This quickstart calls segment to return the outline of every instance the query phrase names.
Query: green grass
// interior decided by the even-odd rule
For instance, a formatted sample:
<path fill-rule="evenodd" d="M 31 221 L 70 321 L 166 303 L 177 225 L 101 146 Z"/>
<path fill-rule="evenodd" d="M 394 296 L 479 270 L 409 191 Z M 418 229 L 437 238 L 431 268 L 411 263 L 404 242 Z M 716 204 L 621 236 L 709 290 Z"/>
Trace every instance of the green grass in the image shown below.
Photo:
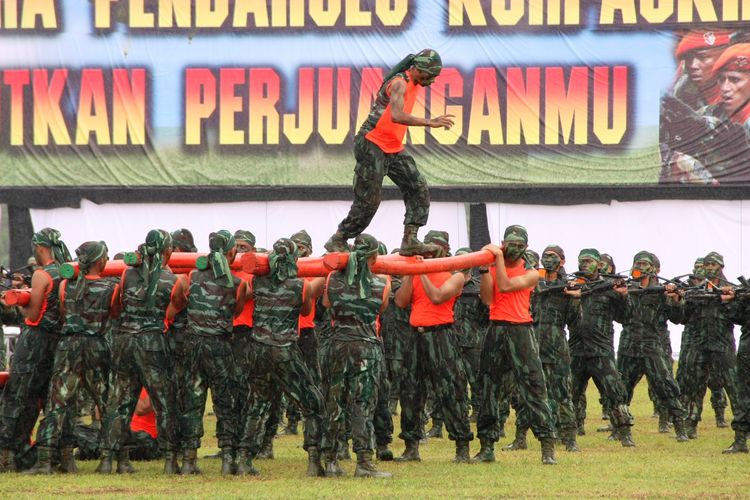
<path fill-rule="evenodd" d="M 454 450 L 448 439 L 433 439 L 421 447 L 422 462 L 417 464 L 380 463 L 379 468 L 395 473 L 393 480 L 363 480 L 350 477 L 355 465 L 351 462 L 341 463 L 349 476 L 341 479 L 305 478 L 306 456 L 301 447 L 301 437 L 285 436 L 275 440 L 276 460 L 255 462 L 262 475 L 252 478 L 220 477 L 218 460 L 202 459 L 198 463 L 205 473 L 197 477 L 165 477 L 161 475 L 162 462 L 135 462 L 138 473 L 126 477 L 115 475 L 105 477 L 94 474 L 95 462 L 79 462 L 80 473 L 74 476 L 28 477 L 16 474 L 0 474 L 0 498 L 75 496 L 81 498 L 109 496 L 132 497 L 201 497 L 224 498 L 252 497 L 267 498 L 353 497 L 364 498 L 468 498 L 525 497 L 548 498 L 614 497 L 735 498 L 749 495 L 748 455 L 736 456 L 721 455 L 721 450 L 731 443 L 733 435 L 730 429 L 717 429 L 713 423 L 713 413 L 707 398 L 704 421 L 699 428 L 699 439 L 686 443 L 677 443 L 670 435 L 658 434 L 644 381 L 637 390 L 633 412 L 637 420 L 633 432 L 638 447 L 624 450 L 617 442 L 606 441 L 606 434 L 595 432 L 601 424 L 598 404 L 592 403 L 586 427 L 587 435 L 579 438 L 582 453 L 573 454 L 557 449 L 558 466 L 541 466 L 539 442 L 531 437 L 528 451 L 496 452 L 498 460 L 495 464 L 459 465 L 451 463 Z M 214 435 L 215 418 L 210 415 L 206 418 L 207 430 L 200 456 L 217 451 Z M 588 402 L 599 400 L 594 388 L 588 392 Z M 404 445 L 397 439 L 393 450 L 401 452 Z M 511 423 L 509 437 L 498 444 L 507 444 L 513 436 Z M 473 441 L 472 453 L 478 450 L 478 441 Z"/>

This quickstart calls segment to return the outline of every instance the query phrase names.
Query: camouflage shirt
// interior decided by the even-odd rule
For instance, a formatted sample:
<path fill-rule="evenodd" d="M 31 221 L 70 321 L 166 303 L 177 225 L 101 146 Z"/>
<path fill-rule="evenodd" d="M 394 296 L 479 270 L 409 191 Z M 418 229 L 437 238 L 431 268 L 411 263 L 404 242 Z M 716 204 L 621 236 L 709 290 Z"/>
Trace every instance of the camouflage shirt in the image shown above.
<path fill-rule="evenodd" d="M 337 271 L 329 275 L 327 285 L 327 293 L 331 306 L 331 314 L 333 319 L 334 337 L 335 341 L 363 341 L 378 342 L 376 321 L 383 301 L 386 284 L 386 279 L 374 275 L 371 284 L 371 294 L 367 297 L 361 298 L 358 293 L 358 284 L 348 285 L 346 281 L 346 271 Z"/>
<path fill-rule="evenodd" d="M 534 324 L 534 330 L 538 340 L 541 363 L 549 364 L 569 362 L 570 352 L 565 330 L 566 324 L 570 330 L 575 329 L 575 323 L 579 318 L 577 302 L 563 292 L 550 292 L 544 293 L 544 288 L 552 286 L 566 285 L 566 280 L 559 278 L 545 282 L 540 281 L 531 296 L 531 307 Z"/>
<path fill-rule="evenodd" d="M 395 292 L 402 285 L 399 277 L 393 275 L 391 283 L 391 294 L 389 303 L 386 309 L 381 316 L 381 336 L 383 340 L 386 359 L 397 360 L 403 359 L 403 345 L 402 332 L 406 332 L 410 331 L 409 319 L 411 312 L 411 305 L 404 309 L 397 307 L 394 300 Z"/>
<path fill-rule="evenodd" d="M 255 305 L 253 320 L 253 339 L 261 343 L 273 346 L 286 347 L 291 345 L 297 341 L 299 316 L 303 304 L 304 280 L 300 278 L 291 278 L 277 284 L 270 276 L 259 276 L 254 279 L 253 286 Z"/>
<path fill-rule="evenodd" d="M 156 294 L 153 307 L 149 309 L 146 303 L 146 296 L 147 286 L 135 268 L 130 268 L 125 272 L 122 283 L 122 311 L 120 317 L 119 333 L 127 333 L 132 334 L 156 332 L 163 332 L 165 328 L 165 322 L 166 310 L 170 303 L 172 291 L 177 280 L 176 276 L 168 269 L 162 269 L 156 289 Z"/>
<path fill-rule="evenodd" d="M 713 297 L 692 297 L 688 294 L 685 299 L 684 312 L 684 321 L 686 329 L 690 328 L 689 349 L 696 349 L 700 351 L 717 352 L 734 352 L 735 348 L 734 329 L 733 322 L 736 316 L 736 311 L 732 302 L 722 303 L 718 295 Z"/>
<path fill-rule="evenodd" d="M 218 284 L 215 280 L 213 270 L 209 269 L 192 271 L 189 276 L 189 290 L 187 308 L 187 334 L 203 336 L 231 336 L 235 309 L 237 301 L 238 288 L 241 282 L 240 278 L 232 276 L 234 286 L 230 288 Z"/>
<path fill-rule="evenodd" d="M 572 356 L 592 357 L 597 356 L 614 356 L 614 334 L 613 321 L 621 322 L 625 306 L 625 298 L 613 290 L 585 295 L 580 300 L 579 317 L 571 328 L 570 334 L 569 345 Z"/>
<path fill-rule="evenodd" d="M 644 294 L 646 293 L 628 293 L 623 321 L 623 326 L 618 349 L 618 355 L 625 355 L 638 358 L 664 355 L 665 351 L 664 340 L 664 332 L 667 328 L 667 320 L 680 324 L 682 317 L 682 308 L 679 304 L 669 301 L 663 292 Z M 639 290 L 639 286 L 629 288 L 633 290 Z M 652 283 L 651 287 L 659 286 Z"/>
<path fill-rule="evenodd" d="M 77 304 L 75 298 L 76 280 L 64 280 L 64 307 L 65 311 L 64 322 L 61 333 L 63 336 L 77 334 L 103 337 L 107 326 L 111 307 L 118 285 L 108 278 L 87 279 L 87 286 L 82 301 Z"/>

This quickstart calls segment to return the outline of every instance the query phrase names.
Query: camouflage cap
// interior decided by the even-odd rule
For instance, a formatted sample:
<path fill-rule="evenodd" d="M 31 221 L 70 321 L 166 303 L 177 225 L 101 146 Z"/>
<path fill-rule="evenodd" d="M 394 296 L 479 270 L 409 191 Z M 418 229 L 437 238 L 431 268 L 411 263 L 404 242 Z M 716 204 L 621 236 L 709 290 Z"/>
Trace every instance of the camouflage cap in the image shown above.
<path fill-rule="evenodd" d="M 604 253 L 602 254 L 601 255 L 601 262 L 605 263 L 611 267 L 611 272 L 614 273 L 616 272 L 616 267 L 613 259 L 611 255 Z"/>
<path fill-rule="evenodd" d="M 556 254 L 561 260 L 565 260 L 565 255 L 563 249 L 559 246 L 555 244 L 550 244 L 544 249 L 543 254 L 548 252 L 552 252 Z"/>
<path fill-rule="evenodd" d="M 504 233 L 503 240 L 506 241 L 523 241 L 524 243 L 528 243 L 528 233 L 525 227 L 518 225 L 511 225 L 506 228 Z"/>
<path fill-rule="evenodd" d="M 197 249 L 194 243 L 194 239 L 191 231 L 185 228 L 180 229 L 176 230 L 171 233 L 172 239 L 172 244 L 173 248 L 183 252 L 197 252 Z"/>
<path fill-rule="evenodd" d="M 412 60 L 413 65 L 419 70 L 434 76 L 439 75 L 442 69 L 442 61 L 440 56 L 434 49 L 424 49 L 416 54 Z"/>
<path fill-rule="evenodd" d="M 237 230 L 234 234 L 235 240 L 239 241 L 243 241 L 248 243 L 254 247 L 256 243 L 256 237 L 252 232 L 245 230 Z"/>
<path fill-rule="evenodd" d="M 530 249 L 526 249 L 524 253 L 524 259 L 532 268 L 537 268 L 539 263 L 540 258 L 539 254 L 535 251 Z"/>
<path fill-rule="evenodd" d="M 449 239 L 449 235 L 446 231 L 431 230 L 424 236 L 424 242 L 427 243 L 439 245 L 448 249 L 450 249 Z"/>
<path fill-rule="evenodd" d="M 303 245 L 312 250 L 312 241 L 310 235 L 303 229 L 291 235 L 290 239 L 295 242 L 298 246 Z"/>
<path fill-rule="evenodd" d="M 660 269 L 660 259 L 653 253 L 651 253 L 652 261 L 654 266 L 658 269 Z"/>
<path fill-rule="evenodd" d="M 587 257 L 592 258 L 598 262 L 602 260 L 600 252 L 594 248 L 585 248 L 580 251 L 578 257 L 579 261 L 582 258 Z"/>
<path fill-rule="evenodd" d="M 703 266 L 704 262 L 704 258 L 702 257 L 697 257 L 694 263 L 694 267 Z"/>
<path fill-rule="evenodd" d="M 456 250 L 455 255 L 457 256 L 472 253 L 472 249 L 468 247 L 463 247 Z"/>
<path fill-rule="evenodd" d="M 704 257 L 704 264 L 713 263 L 717 264 L 723 268 L 724 266 L 724 259 L 722 255 L 717 252 L 713 251 Z"/>
<path fill-rule="evenodd" d="M 635 254 L 633 261 L 634 263 L 640 260 L 644 260 L 648 262 L 653 265 L 654 265 L 654 257 L 652 253 L 645 250 L 642 250 Z"/>

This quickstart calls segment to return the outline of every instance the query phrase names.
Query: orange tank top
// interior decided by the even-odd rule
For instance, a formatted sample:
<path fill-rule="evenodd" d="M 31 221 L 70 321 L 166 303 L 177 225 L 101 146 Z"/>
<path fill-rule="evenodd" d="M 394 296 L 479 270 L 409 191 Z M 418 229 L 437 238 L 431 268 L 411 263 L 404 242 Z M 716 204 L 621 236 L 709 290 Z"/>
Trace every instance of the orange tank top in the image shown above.
<path fill-rule="evenodd" d="M 407 130 L 407 125 L 392 122 L 391 104 L 388 104 L 385 109 L 374 128 L 366 134 L 366 138 L 378 146 L 386 153 L 397 153 L 404 149 L 403 141 Z M 419 87 L 411 80 L 406 82 L 406 86 L 403 109 L 404 113 L 411 113 L 419 91 Z M 386 93 L 390 97 L 390 87 L 396 79 L 395 77 L 389 84 Z"/>
<path fill-rule="evenodd" d="M 313 300 L 311 311 L 306 315 L 300 315 L 299 320 L 299 325 L 298 332 L 303 329 L 313 328 L 315 327 L 314 320 L 316 309 L 316 305 Z M 309 284 L 312 280 L 312 278 L 305 278 L 305 281 Z"/>
<path fill-rule="evenodd" d="M 131 431 L 135 432 L 142 431 L 148 433 L 152 438 L 156 439 L 158 434 L 157 429 L 157 425 L 154 410 L 144 415 L 138 415 L 134 413 L 131 420 Z M 142 400 L 149 396 L 144 388 L 142 388 L 139 398 Z"/>
<path fill-rule="evenodd" d="M 233 326 L 247 326 L 252 328 L 253 324 L 254 300 L 250 297 L 245 303 L 244 307 L 240 315 L 234 318 L 233 322 Z M 251 287 L 252 283 L 253 275 L 240 271 L 232 271 L 233 275 L 247 282 L 248 286 Z"/>
<path fill-rule="evenodd" d="M 410 325 L 415 327 L 424 326 L 422 327 L 436 326 L 446 324 L 450 324 L 454 322 L 454 305 L 456 298 L 455 296 L 447 301 L 437 305 L 432 303 L 426 294 L 422 285 L 420 277 L 414 275 L 411 303 Z M 427 274 L 429 280 L 438 288 L 442 286 L 452 275 L 449 271 Z"/>
<path fill-rule="evenodd" d="M 530 312 L 530 297 L 533 287 L 512 292 L 499 292 L 495 283 L 493 289 L 493 298 L 490 308 L 490 319 L 497 321 L 506 321 L 512 323 L 529 323 L 533 321 Z M 521 258 L 514 267 L 506 267 L 506 273 L 509 278 L 525 275 L 527 271 L 523 260 Z M 496 270 L 493 265 L 489 270 L 494 278 Z"/>

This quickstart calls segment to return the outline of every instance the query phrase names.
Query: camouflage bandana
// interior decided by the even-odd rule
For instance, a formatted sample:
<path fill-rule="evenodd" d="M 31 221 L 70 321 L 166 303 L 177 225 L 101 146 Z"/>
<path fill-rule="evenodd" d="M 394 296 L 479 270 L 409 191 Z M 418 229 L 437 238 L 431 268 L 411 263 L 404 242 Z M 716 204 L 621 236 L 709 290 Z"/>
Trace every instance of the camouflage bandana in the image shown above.
<path fill-rule="evenodd" d="M 601 255 L 598 250 L 592 248 L 588 248 L 586 249 L 582 249 L 579 253 L 578 257 L 579 261 L 582 257 L 589 257 L 599 262 L 601 261 Z"/>
<path fill-rule="evenodd" d="M 227 230 L 221 230 L 209 235 L 209 247 L 211 252 L 208 257 L 208 260 L 218 284 L 227 288 L 233 288 L 234 284 L 231 273 L 228 261 L 225 254 L 231 251 L 236 246 L 236 241 L 233 235 Z M 225 282 L 222 285 L 221 281 Z"/>
<path fill-rule="evenodd" d="M 712 251 L 703 258 L 703 264 L 710 263 L 715 263 L 722 267 L 723 269 L 724 265 L 724 260 L 722 255 L 714 251 Z"/>
<path fill-rule="evenodd" d="M 81 305 L 86 288 L 87 281 L 85 275 L 89 272 L 92 265 L 107 254 L 108 249 L 104 241 L 88 241 L 79 246 L 75 251 L 79 265 L 79 271 L 74 296 L 76 305 Z"/>
<path fill-rule="evenodd" d="M 269 256 L 269 260 L 270 274 L 275 281 L 282 282 L 288 279 L 297 277 L 298 271 L 296 262 L 299 254 L 297 247 L 293 240 L 285 238 L 281 238 L 274 243 L 272 251 Z"/>
<path fill-rule="evenodd" d="M 373 236 L 363 233 L 355 238 L 354 243 L 354 249 L 350 252 L 345 273 L 346 273 L 346 281 L 349 286 L 357 284 L 359 298 L 367 298 L 371 292 L 372 274 L 366 261 L 371 257 L 378 254 L 378 242 Z"/>
<path fill-rule="evenodd" d="M 238 230 L 234 232 L 234 237 L 236 241 L 243 241 L 248 243 L 254 247 L 256 243 L 256 238 L 254 234 L 249 231 L 245 230 Z"/>
<path fill-rule="evenodd" d="M 51 249 L 55 262 L 59 265 L 72 260 L 72 258 L 68 249 L 64 242 L 60 239 L 61 235 L 60 231 L 50 228 L 44 228 L 32 236 L 32 245 L 44 246 Z"/>
<path fill-rule="evenodd" d="M 503 240 L 506 241 L 521 241 L 528 244 L 528 233 L 525 227 L 518 225 L 511 225 L 506 228 L 504 233 Z"/>
<path fill-rule="evenodd" d="M 427 244 L 433 244 L 438 246 L 442 250 L 434 256 L 437 258 L 450 256 L 449 234 L 444 231 L 431 230 L 424 236 L 424 242 Z"/>
<path fill-rule="evenodd" d="M 179 251 L 184 252 L 197 252 L 197 249 L 194 243 L 194 239 L 192 233 L 187 229 L 183 228 L 172 232 L 171 235 L 173 242 L 173 248 Z"/>
<path fill-rule="evenodd" d="M 559 246 L 555 244 L 550 244 L 552 245 L 549 245 L 544 249 L 543 254 L 548 252 L 552 252 L 556 254 L 559 258 L 561 261 L 565 259 L 565 255 L 563 249 Z"/>
<path fill-rule="evenodd" d="M 387 248 L 384 243 L 379 241 L 378 244 L 378 255 L 387 255 L 388 251 L 387 252 Z"/>
<path fill-rule="evenodd" d="M 147 287 L 146 296 L 147 308 L 153 308 L 155 301 L 155 295 L 159 277 L 162 269 L 162 258 L 164 250 L 172 246 L 172 239 L 170 233 L 164 230 L 158 229 L 154 229 L 149 232 L 144 243 L 139 246 L 138 251 L 141 256 L 141 264 L 136 268 L 139 275 Z"/>
<path fill-rule="evenodd" d="M 312 254 L 312 241 L 310 235 L 303 229 L 291 235 L 290 239 L 296 243 L 300 255 L 305 253 L 305 256 Z M 308 251 L 303 252 L 300 247 L 305 247 Z"/>
<path fill-rule="evenodd" d="M 425 86 L 431 84 L 440 73 L 442 69 L 442 61 L 440 55 L 435 51 L 431 49 L 424 49 L 415 55 L 412 61 L 413 66 L 420 71 L 426 73 L 432 77 L 425 82 Z"/>

